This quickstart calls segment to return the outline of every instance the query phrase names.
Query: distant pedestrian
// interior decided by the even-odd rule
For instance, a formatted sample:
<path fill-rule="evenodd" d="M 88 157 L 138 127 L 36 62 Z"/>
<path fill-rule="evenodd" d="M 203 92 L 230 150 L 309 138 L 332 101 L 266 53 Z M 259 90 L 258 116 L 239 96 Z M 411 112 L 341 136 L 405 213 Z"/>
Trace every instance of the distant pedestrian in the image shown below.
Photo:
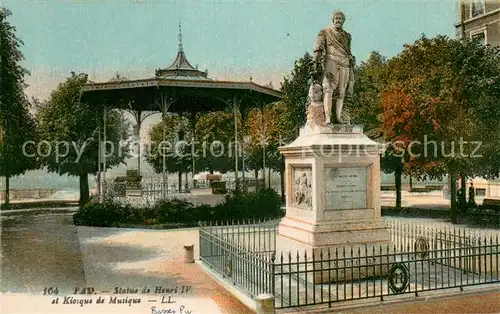
<path fill-rule="evenodd" d="M 469 198 L 468 202 L 469 204 L 469 208 L 476 208 L 477 206 L 475 200 L 475 189 L 472 182 L 470 183 L 469 192 Z"/>

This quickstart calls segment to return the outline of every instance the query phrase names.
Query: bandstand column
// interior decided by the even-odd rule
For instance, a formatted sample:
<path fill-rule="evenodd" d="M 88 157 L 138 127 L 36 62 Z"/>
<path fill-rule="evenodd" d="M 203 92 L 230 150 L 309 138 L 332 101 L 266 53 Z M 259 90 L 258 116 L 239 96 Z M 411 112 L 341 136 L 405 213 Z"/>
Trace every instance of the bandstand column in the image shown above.
<path fill-rule="evenodd" d="M 232 106 L 234 118 L 234 133 L 235 143 L 234 147 L 235 147 L 234 151 L 235 155 L 235 188 L 237 191 L 239 187 L 238 172 L 238 129 L 237 125 L 238 121 L 239 105 L 240 99 L 237 95 L 233 95 L 233 102 Z"/>
<path fill-rule="evenodd" d="M 168 189 L 168 175 L 166 167 L 166 155 L 164 150 L 165 148 L 165 143 L 164 143 L 166 136 L 166 128 L 165 121 L 166 115 L 170 106 L 170 105 L 176 100 L 172 99 L 170 101 L 166 98 L 164 94 L 161 95 L 161 99 L 162 105 L 161 103 L 163 130 L 163 136 L 161 144 L 162 144 L 162 157 L 163 161 L 162 173 L 163 179 L 162 183 L 163 187 L 162 188 L 162 192 L 163 198 L 166 198 L 166 192 Z"/>
<path fill-rule="evenodd" d="M 136 118 L 137 126 L 136 130 L 134 130 L 136 134 L 138 142 L 138 147 L 137 145 L 138 150 L 137 169 L 139 177 L 141 174 L 141 154 L 140 135 L 141 126 L 142 120 L 141 122 L 142 111 L 140 110 L 139 109 L 136 113 Z"/>
<path fill-rule="evenodd" d="M 107 107 L 108 106 L 104 105 L 103 116 L 103 144 L 101 148 L 102 156 L 102 161 L 103 165 L 101 181 L 101 197 L 104 198 L 106 191 L 106 173 L 107 169 L 106 164 L 106 152 L 107 130 Z"/>
<path fill-rule="evenodd" d="M 263 171 L 263 186 L 265 189 L 266 183 L 266 174 L 265 176 L 266 164 L 265 162 L 266 158 L 266 148 L 265 129 L 265 118 L 264 120 L 265 109 L 263 104 L 261 104 L 261 122 L 262 136 L 261 141 L 263 152 L 263 157 L 262 155 L 263 161 L 263 165 L 262 163 Z"/>

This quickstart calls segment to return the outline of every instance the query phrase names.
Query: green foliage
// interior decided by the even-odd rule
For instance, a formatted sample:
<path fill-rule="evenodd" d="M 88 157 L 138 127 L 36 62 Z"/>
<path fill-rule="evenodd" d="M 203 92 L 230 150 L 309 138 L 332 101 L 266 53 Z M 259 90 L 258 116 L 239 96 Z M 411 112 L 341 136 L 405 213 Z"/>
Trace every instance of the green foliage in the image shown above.
<path fill-rule="evenodd" d="M 165 162 L 166 171 L 171 172 L 188 172 L 192 164 L 191 144 L 192 134 L 191 126 L 187 118 L 179 115 L 170 114 L 165 117 L 163 121 L 153 126 L 149 134 L 149 141 L 151 149 L 150 153 L 146 155 L 146 160 L 153 168 L 156 173 L 161 173 L 163 169 L 164 158 Z"/>
<path fill-rule="evenodd" d="M 440 144 L 437 154 L 425 154 L 426 147 L 422 145 L 412 147 L 413 157 L 407 157 L 405 168 L 417 177 L 425 175 L 439 176 L 450 171 L 456 171 L 466 175 L 477 175 L 484 176 L 498 173 L 498 149 L 500 126 L 497 122 L 500 117 L 498 110 L 497 101 L 500 97 L 500 49 L 482 45 L 478 42 L 465 40 L 460 41 L 441 36 L 429 39 L 424 36 L 411 45 L 407 45 L 403 51 L 388 62 L 388 74 L 389 82 L 382 100 L 384 115 L 384 133 L 394 140 L 400 140 L 406 145 L 415 140 L 423 141 L 425 136 L 428 141 L 435 141 Z M 457 147 L 460 140 L 469 141 L 482 141 L 481 150 L 475 153 L 482 154 L 484 158 L 470 158 L 475 146 L 465 144 L 461 155 Z M 449 156 L 453 149 L 455 154 Z"/>
<path fill-rule="evenodd" d="M 0 120 L 0 176 L 6 176 L 6 182 L 5 188 L 6 194 L 4 207 L 8 209 L 9 203 L 9 179 L 14 176 L 21 175 L 26 171 L 36 169 L 38 165 L 36 157 L 36 149 L 32 146 L 27 147 L 22 145 L 28 141 L 37 141 L 37 137 L 34 117 L 30 113 L 30 104 L 23 90 L 26 86 L 24 78 L 29 73 L 21 64 L 25 58 L 19 48 L 24 44 L 15 34 L 16 30 L 6 19 L 11 15 L 10 11 L 0 6 Z"/>
<path fill-rule="evenodd" d="M 406 152 L 403 157 L 405 172 L 419 179 L 439 177 L 447 173 L 454 188 L 457 176 L 476 176 L 493 177 L 498 175 L 500 167 L 500 125 L 498 121 L 500 117 L 497 103 L 500 98 L 500 49 L 482 45 L 476 41 L 465 40 L 461 41 L 440 36 L 430 39 L 424 36 L 412 44 L 405 46 L 403 51 L 387 62 L 387 84 L 380 97 L 380 103 L 382 111 L 381 132 L 386 139 L 394 143 L 398 142 Z M 457 222 L 456 190 L 451 188 L 451 214 L 452 222 Z"/>
<path fill-rule="evenodd" d="M 24 76 L 30 73 L 20 64 L 25 59 L 19 48 L 23 43 L 15 34 L 15 28 L 6 20 L 12 13 L 4 8 L 0 8 L 0 104 L 0 175 L 7 176 L 13 176 L 21 174 L 36 167 L 36 159 L 25 156 L 22 151 L 22 144 L 29 140 L 36 140 L 36 136 L 34 119 L 29 112 L 30 104 L 23 90 L 25 86 Z M 34 153 L 28 149 L 27 153 Z"/>
<path fill-rule="evenodd" d="M 83 225 L 101 227 L 112 227 L 123 222 L 130 222 L 132 223 L 140 221 L 139 217 L 139 213 L 135 214 L 137 211 L 127 204 L 126 205 L 108 200 L 101 204 L 99 203 L 90 202 L 82 207 L 74 214 L 73 219 L 75 225 Z"/>
<path fill-rule="evenodd" d="M 234 134 L 234 114 L 231 112 L 211 112 L 201 115 L 196 124 L 196 139 L 199 143 L 196 147 L 196 152 L 198 156 L 196 164 L 197 170 L 214 171 L 218 171 L 222 173 L 234 170 L 235 143 Z M 237 124 L 240 135 L 242 136 L 241 117 L 239 117 Z M 222 145 L 218 145 L 219 141 Z"/>
<path fill-rule="evenodd" d="M 224 181 L 212 181 L 211 183 L 210 181 L 210 186 L 212 189 L 212 193 L 215 194 L 225 194 L 227 193 L 226 182 Z"/>
<path fill-rule="evenodd" d="M 283 213 L 281 206 L 281 201 L 279 195 L 272 189 L 266 188 L 253 193 L 249 192 L 234 191 L 233 194 L 227 195 L 225 202 L 215 207 L 218 215 L 216 215 L 215 220 L 242 219 L 251 219 L 270 218 L 281 217 Z"/>
<path fill-rule="evenodd" d="M 253 219 L 278 218 L 282 216 L 281 203 L 279 197 L 273 189 L 264 189 L 257 193 L 245 193 L 237 192 L 236 194 L 228 195 L 223 203 L 214 206 L 204 205 L 196 206 L 184 200 L 175 199 L 158 201 L 151 207 L 135 208 L 129 205 L 115 202 L 109 200 L 102 204 L 91 202 L 81 207 L 73 217 L 74 225 L 81 225 L 107 227 L 160 224 L 166 226 L 172 225 L 195 226 L 201 221 L 208 222 Z"/>
<path fill-rule="evenodd" d="M 293 140 L 298 136 L 299 128 L 305 124 L 306 120 L 306 107 L 311 74 L 313 70 L 312 63 L 312 57 L 309 53 L 305 53 L 303 57 L 295 61 L 294 68 L 289 76 L 285 77 L 281 89 L 283 96 L 282 101 L 286 109 L 280 117 L 279 122 L 279 128 L 282 133 L 282 137 L 285 142 L 289 142 Z"/>
<path fill-rule="evenodd" d="M 386 84 L 386 58 L 375 51 L 370 54 L 367 61 L 362 62 L 359 66 L 355 68 L 355 76 L 354 97 L 352 104 L 349 108 L 352 123 L 363 124 L 365 132 L 376 138 L 380 137 L 379 133 L 380 123 L 381 108 L 379 104 L 380 94 Z"/>
<path fill-rule="evenodd" d="M 59 84 L 57 89 L 53 91 L 47 103 L 41 105 L 37 115 L 39 133 L 42 139 L 51 143 L 51 149 L 44 145 L 42 152 L 41 162 L 49 171 L 80 177 L 80 200 L 85 203 L 88 199 L 88 174 L 95 174 L 98 169 L 98 131 L 103 122 L 103 107 L 94 108 L 87 104 L 80 101 L 80 92 L 82 87 L 88 80 L 88 76 L 84 74 L 76 74 L 72 72 L 70 77 L 63 83 Z M 129 124 L 121 112 L 108 110 L 106 124 L 106 141 L 111 144 L 107 146 L 106 168 L 111 168 L 123 162 L 129 155 L 129 147 L 123 142 L 129 135 Z"/>

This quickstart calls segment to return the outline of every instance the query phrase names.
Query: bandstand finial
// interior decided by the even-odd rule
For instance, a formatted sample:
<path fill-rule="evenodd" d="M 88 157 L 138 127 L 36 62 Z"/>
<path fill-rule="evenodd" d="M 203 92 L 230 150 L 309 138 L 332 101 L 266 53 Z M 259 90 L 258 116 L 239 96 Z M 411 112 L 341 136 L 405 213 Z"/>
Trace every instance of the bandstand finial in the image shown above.
<path fill-rule="evenodd" d="M 179 51 L 182 51 L 183 50 L 182 41 L 183 35 L 182 37 L 181 23 L 179 20 L 179 32 L 178 36 L 179 42 Z"/>

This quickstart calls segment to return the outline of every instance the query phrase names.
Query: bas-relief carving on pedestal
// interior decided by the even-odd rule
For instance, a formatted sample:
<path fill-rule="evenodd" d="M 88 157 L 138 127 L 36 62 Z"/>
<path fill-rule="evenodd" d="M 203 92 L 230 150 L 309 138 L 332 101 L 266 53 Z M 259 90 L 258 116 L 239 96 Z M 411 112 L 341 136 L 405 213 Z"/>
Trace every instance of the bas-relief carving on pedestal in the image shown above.
<path fill-rule="evenodd" d="M 310 209 L 312 209 L 312 168 L 304 167 L 294 167 L 292 172 L 293 176 L 293 187 L 292 191 L 293 191 L 291 202 L 292 205 L 301 208 L 299 207 Z"/>

